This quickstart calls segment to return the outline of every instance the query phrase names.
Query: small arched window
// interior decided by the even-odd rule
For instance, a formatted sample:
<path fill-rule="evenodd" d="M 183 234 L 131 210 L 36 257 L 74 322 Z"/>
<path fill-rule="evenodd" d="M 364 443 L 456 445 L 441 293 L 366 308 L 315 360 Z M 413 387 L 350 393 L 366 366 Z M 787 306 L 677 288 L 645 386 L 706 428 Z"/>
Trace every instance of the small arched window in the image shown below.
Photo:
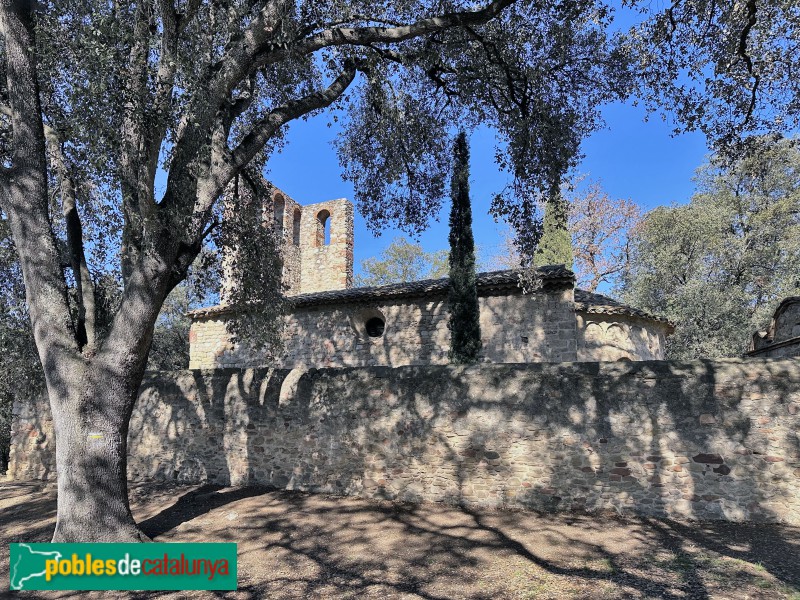
<path fill-rule="evenodd" d="M 301 216 L 301 212 L 299 208 L 295 208 L 293 216 L 293 243 L 296 247 L 300 245 L 300 230 Z"/>
<path fill-rule="evenodd" d="M 320 247 L 321 246 L 330 244 L 330 214 L 328 210 L 323 210 L 318 213 L 317 218 L 316 246 Z"/>
<path fill-rule="evenodd" d="M 275 220 L 274 225 L 275 231 L 278 235 L 282 235 L 284 230 L 285 199 L 282 194 L 279 193 L 274 196 L 274 218 Z"/>

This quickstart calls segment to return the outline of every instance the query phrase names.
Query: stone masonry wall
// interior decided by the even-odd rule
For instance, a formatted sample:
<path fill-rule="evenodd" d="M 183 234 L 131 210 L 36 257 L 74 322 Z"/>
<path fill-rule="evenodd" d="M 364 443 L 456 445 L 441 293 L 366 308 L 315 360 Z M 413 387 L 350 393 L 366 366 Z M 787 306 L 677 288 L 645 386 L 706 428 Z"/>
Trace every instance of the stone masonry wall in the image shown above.
<path fill-rule="evenodd" d="M 447 364 L 450 341 L 448 326 L 449 313 L 446 296 L 363 303 L 333 304 L 296 308 L 287 319 L 285 342 L 286 357 L 279 365 L 284 368 L 428 364 Z M 479 297 L 483 349 L 480 357 L 487 362 L 547 362 L 574 361 L 576 357 L 576 325 L 572 288 L 525 295 L 521 293 Z M 190 335 L 190 368 L 244 367 L 261 366 L 267 363 L 258 353 L 246 347 L 233 348 L 226 333 L 224 317 L 218 316 L 193 320 Z M 379 315 L 386 323 L 382 337 L 372 338 L 367 334 L 365 324 L 368 319 Z"/>
<path fill-rule="evenodd" d="M 357 496 L 555 510 L 602 510 L 705 519 L 764 520 L 800 524 L 800 361 L 789 359 L 733 359 L 716 361 L 583 363 L 559 364 L 383 367 L 311 370 L 244 370 L 190 371 L 148 374 L 131 422 L 129 472 L 130 479 L 201 481 L 238 485 L 255 484 Z M 54 476 L 52 433 L 46 403 L 33 407 L 15 407 L 10 475 L 18 479 Z"/>
<path fill-rule="evenodd" d="M 301 268 L 300 227 L 302 219 L 302 206 L 277 188 L 273 192 L 273 202 L 276 231 L 281 237 L 282 241 L 281 248 L 283 259 L 283 266 L 282 281 L 285 287 L 284 293 L 290 295 L 299 293 L 301 288 Z"/>
<path fill-rule="evenodd" d="M 800 297 L 788 297 L 780 304 L 774 315 L 768 331 L 754 333 L 750 354 L 752 356 L 777 358 L 782 357 L 800 357 Z"/>
<path fill-rule="evenodd" d="M 353 276 L 354 214 L 352 205 L 346 198 L 303 206 L 300 229 L 301 267 L 301 286 L 299 292 L 303 294 L 331 290 L 352 288 Z M 330 230 L 329 244 L 324 244 L 324 237 L 318 217 L 322 211 L 327 211 Z"/>
<path fill-rule="evenodd" d="M 664 358 L 665 343 L 668 324 L 644 319 L 629 315 L 589 313 L 579 312 L 577 316 L 577 357 L 579 361 L 649 360 L 660 360 Z"/>

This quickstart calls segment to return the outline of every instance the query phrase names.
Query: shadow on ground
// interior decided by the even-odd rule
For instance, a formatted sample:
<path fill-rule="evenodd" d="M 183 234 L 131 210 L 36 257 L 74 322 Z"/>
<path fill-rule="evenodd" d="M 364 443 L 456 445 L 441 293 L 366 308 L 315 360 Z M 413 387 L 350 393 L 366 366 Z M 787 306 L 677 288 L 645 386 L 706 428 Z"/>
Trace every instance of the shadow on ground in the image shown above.
<path fill-rule="evenodd" d="M 239 543 L 239 591 L 222 594 L 207 593 L 204 597 L 259 598 L 482 598 L 800 598 L 800 528 L 780 525 L 682 522 L 647 518 L 620 519 L 601 515 L 546 515 L 517 511 L 477 511 L 469 508 L 430 504 L 410 505 L 244 487 L 144 485 L 131 487 L 132 504 L 143 529 L 157 541 L 226 541 Z M 53 486 L 0 483 L 0 525 L 2 549 L 0 572 L 5 586 L 8 581 L 8 542 L 50 540 L 56 506 Z M 116 597 L 185 597 L 180 593 L 119 593 Z M 92 597 L 88 593 L 66 592 L 31 595 L 27 597 Z"/>

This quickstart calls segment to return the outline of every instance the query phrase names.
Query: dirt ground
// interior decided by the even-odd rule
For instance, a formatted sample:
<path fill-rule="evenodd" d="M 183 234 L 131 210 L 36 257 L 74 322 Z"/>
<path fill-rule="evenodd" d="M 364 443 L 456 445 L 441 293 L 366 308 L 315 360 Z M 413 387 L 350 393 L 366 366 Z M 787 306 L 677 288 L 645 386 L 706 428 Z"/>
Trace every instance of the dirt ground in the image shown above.
<path fill-rule="evenodd" d="M 145 532 L 158 541 L 222 541 L 239 543 L 239 589 L 235 592 L 108 593 L 104 592 L 19 593 L 20 597 L 65 598 L 153 598 L 220 597 L 242 599 L 279 598 L 474 598 L 478 599 L 557 598 L 785 598 L 800 600 L 800 528 L 779 525 L 681 522 L 646 518 L 621 519 L 594 515 L 545 515 L 515 511 L 483 511 L 433 504 L 409 505 L 252 488 L 141 485 L 131 488 L 132 507 Z M 12 542 L 48 542 L 54 525 L 55 491 L 52 485 L 0 483 L 0 596 L 8 591 L 8 544 Z"/>

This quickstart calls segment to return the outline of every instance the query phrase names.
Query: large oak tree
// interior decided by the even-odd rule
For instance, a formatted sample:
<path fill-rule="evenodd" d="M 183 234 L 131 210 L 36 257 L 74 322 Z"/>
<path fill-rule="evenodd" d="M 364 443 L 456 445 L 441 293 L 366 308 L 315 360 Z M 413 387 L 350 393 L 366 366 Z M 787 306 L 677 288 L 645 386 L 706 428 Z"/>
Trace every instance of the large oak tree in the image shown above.
<path fill-rule="evenodd" d="M 165 297 L 185 276 L 210 238 L 224 244 L 225 222 L 254 211 L 252 198 L 268 155 L 280 146 L 288 123 L 329 108 L 340 111 L 345 127 L 337 145 L 346 175 L 354 182 L 359 208 L 376 229 L 391 220 L 409 230 L 420 229 L 442 201 L 449 163 L 448 132 L 452 122 L 493 124 L 504 141 L 497 158 L 513 177 L 512 190 L 495 201 L 494 211 L 515 221 L 529 219 L 535 190 L 549 188 L 577 159 L 580 140 L 598 125 L 597 105 L 626 94 L 626 60 L 606 35 L 609 9 L 594 0 L 547 2 L 489 0 L 482 6 L 459 1 L 342 2 L 338 1 L 154 0 L 141 2 L 1 0 L 2 39 L 0 210 L 11 231 L 24 279 L 29 316 L 46 381 L 57 437 L 58 513 L 54 541 L 127 541 L 144 539 L 129 511 L 126 483 L 126 443 L 128 423 L 146 365 L 155 322 Z M 111 277 L 122 289 L 106 327 L 97 327 L 96 286 Z M 255 293 L 268 285 L 240 286 Z M 248 255 L 240 239 L 236 256 Z"/>

